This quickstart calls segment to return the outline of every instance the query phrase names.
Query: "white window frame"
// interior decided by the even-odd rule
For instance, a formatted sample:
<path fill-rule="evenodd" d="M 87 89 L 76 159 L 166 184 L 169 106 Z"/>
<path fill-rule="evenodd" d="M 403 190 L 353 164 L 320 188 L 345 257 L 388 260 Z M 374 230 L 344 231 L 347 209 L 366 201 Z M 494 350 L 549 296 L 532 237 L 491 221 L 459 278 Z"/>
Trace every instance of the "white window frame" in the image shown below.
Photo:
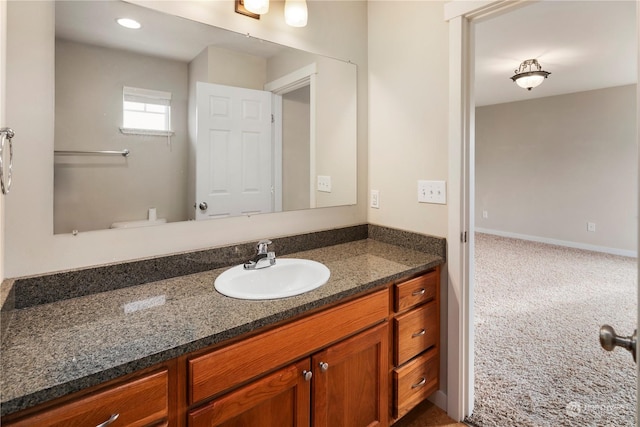
<path fill-rule="evenodd" d="M 136 135 L 159 136 L 171 136 L 175 133 L 171 129 L 171 103 L 172 95 L 170 92 L 123 86 L 123 125 L 120 129 L 121 133 L 125 134 Z M 166 128 L 162 130 L 126 127 L 124 126 L 125 102 L 136 102 L 144 104 L 168 106 L 168 110 L 165 116 Z"/>

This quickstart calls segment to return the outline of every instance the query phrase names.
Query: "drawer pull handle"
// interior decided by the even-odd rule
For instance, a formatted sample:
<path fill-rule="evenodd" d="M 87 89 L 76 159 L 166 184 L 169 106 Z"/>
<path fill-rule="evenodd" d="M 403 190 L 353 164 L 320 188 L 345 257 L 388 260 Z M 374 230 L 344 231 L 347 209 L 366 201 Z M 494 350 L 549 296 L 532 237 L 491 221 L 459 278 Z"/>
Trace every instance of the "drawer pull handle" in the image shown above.
<path fill-rule="evenodd" d="M 421 387 L 425 385 L 426 383 L 426 378 L 424 377 L 422 377 L 420 381 L 417 383 L 412 385 L 411 388 L 413 389 Z"/>
<path fill-rule="evenodd" d="M 112 415 L 111 416 L 109 419 L 102 423 L 97 425 L 96 427 L 106 427 L 108 426 L 117 420 L 119 416 L 119 413 L 116 413 Z"/>
<path fill-rule="evenodd" d="M 425 289 L 423 288 L 419 289 L 421 290 L 417 290 L 412 292 L 412 296 L 421 296 L 425 294 Z"/>
<path fill-rule="evenodd" d="M 427 330 L 423 329 L 418 332 L 412 334 L 412 338 L 414 338 L 425 335 Z"/>

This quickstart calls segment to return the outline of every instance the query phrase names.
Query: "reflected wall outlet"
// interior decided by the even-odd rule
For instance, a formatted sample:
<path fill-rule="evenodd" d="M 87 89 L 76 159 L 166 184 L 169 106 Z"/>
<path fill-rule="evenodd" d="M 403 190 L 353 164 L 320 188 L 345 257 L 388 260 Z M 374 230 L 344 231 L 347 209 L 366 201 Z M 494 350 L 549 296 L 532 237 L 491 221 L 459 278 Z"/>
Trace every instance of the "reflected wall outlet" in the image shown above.
<path fill-rule="evenodd" d="M 370 205 L 371 208 L 374 208 L 379 209 L 379 191 L 377 190 L 371 190 Z"/>
<path fill-rule="evenodd" d="M 418 202 L 425 203 L 446 204 L 446 181 L 432 181 L 418 180 Z"/>
<path fill-rule="evenodd" d="M 319 176 L 321 175 L 317 176 L 317 190 L 321 192 L 331 192 L 331 176 Z"/>
<path fill-rule="evenodd" d="M 488 219 L 488 212 L 487 210 L 483 210 L 482 213 L 482 218 L 484 219 Z"/>
<path fill-rule="evenodd" d="M 587 222 L 587 231 L 590 232 L 595 232 L 596 230 L 596 224 L 592 222 Z"/>

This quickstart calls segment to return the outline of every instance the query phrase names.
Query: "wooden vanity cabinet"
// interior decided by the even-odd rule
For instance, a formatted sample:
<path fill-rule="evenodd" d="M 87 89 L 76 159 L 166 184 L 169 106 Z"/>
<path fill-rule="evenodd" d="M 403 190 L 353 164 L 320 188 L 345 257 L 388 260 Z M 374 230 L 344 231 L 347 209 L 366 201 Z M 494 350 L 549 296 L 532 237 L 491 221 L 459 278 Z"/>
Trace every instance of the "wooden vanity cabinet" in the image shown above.
<path fill-rule="evenodd" d="M 388 426 L 387 405 L 387 383 L 388 349 L 387 345 L 388 325 L 384 323 L 356 335 L 302 360 L 275 371 L 189 412 L 187 426 L 192 427 L 252 426 L 269 427 L 335 427 Z"/>
<path fill-rule="evenodd" d="M 187 373 L 189 380 L 187 396 L 191 406 L 186 418 L 188 427 L 244 425 L 332 427 L 338 425 L 345 427 L 388 426 L 388 300 L 388 289 L 383 289 L 226 346 L 189 359 Z"/>
<path fill-rule="evenodd" d="M 393 310 L 390 315 L 392 334 L 392 363 L 390 367 L 392 388 L 391 411 L 394 422 L 400 418 L 439 388 L 440 296 L 440 266 L 424 274 L 393 284 L 391 294 Z"/>

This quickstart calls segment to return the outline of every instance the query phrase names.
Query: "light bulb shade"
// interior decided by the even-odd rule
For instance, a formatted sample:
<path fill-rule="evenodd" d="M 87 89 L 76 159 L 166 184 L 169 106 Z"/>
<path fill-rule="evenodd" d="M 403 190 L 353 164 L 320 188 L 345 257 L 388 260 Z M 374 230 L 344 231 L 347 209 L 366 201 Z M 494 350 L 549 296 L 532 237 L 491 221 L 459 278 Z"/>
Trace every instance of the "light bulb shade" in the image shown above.
<path fill-rule="evenodd" d="M 516 83 L 519 86 L 525 89 L 530 90 L 538 86 L 542 83 L 549 73 L 540 71 L 536 71 L 532 72 L 522 73 L 512 77 L 512 78 Z"/>
<path fill-rule="evenodd" d="M 530 90 L 540 85 L 551 73 L 546 71 L 543 71 L 542 68 L 536 59 L 531 59 L 523 62 L 517 70 L 515 70 L 515 75 L 510 78 L 519 86 L 525 89 Z"/>
<path fill-rule="evenodd" d="M 285 0 L 285 11 L 284 9 L 285 20 L 288 25 L 295 27 L 303 27 L 307 25 L 308 16 L 308 12 L 307 5 L 305 0 Z"/>
<path fill-rule="evenodd" d="M 268 13 L 269 9 L 269 0 L 244 0 L 244 6 L 247 11 L 257 14 L 262 15 Z"/>

